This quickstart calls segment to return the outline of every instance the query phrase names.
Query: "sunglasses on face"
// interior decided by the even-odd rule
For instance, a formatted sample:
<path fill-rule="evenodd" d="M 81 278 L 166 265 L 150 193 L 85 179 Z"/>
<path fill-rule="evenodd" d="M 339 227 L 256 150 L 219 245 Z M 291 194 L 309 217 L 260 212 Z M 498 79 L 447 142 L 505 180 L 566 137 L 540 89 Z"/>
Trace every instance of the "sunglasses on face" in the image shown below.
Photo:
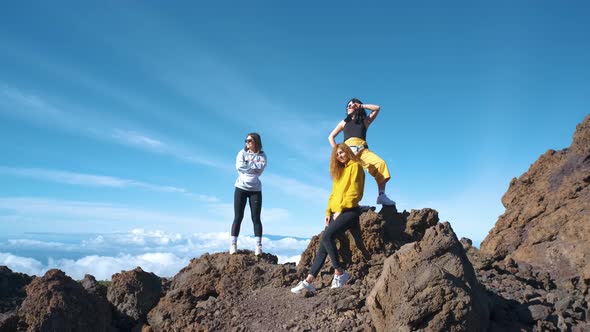
<path fill-rule="evenodd" d="M 254 141 L 253 139 L 245 139 L 244 143 L 245 142 L 246 143 L 250 143 Z"/>

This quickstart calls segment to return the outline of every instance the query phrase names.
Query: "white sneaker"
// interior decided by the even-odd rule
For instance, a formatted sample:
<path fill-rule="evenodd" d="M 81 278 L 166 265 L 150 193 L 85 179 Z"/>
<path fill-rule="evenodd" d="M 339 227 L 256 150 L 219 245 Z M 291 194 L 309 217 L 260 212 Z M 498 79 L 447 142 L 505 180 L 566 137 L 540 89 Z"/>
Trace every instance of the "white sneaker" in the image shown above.
<path fill-rule="evenodd" d="M 350 276 L 345 272 L 341 275 L 334 275 L 334 279 L 333 277 L 331 288 L 339 288 L 345 285 L 350 278 Z"/>
<path fill-rule="evenodd" d="M 261 244 L 257 244 L 255 248 L 255 250 L 254 254 L 257 256 L 261 255 L 262 253 L 262 246 Z"/>
<path fill-rule="evenodd" d="M 335 275 L 334 276 L 331 283 L 331 288 L 338 288 L 338 279 L 340 278 L 336 278 L 340 276 Z"/>
<path fill-rule="evenodd" d="M 304 280 L 300 282 L 295 287 L 291 288 L 291 292 L 297 294 L 298 294 L 304 291 L 305 290 L 307 290 L 311 292 L 316 292 L 316 291 L 315 287 L 311 284 Z"/>
<path fill-rule="evenodd" d="M 384 193 L 378 196 L 376 204 L 389 205 L 396 205 L 395 201 L 392 200 Z"/>
<path fill-rule="evenodd" d="M 229 250 L 229 254 L 232 255 L 236 253 L 237 253 L 237 244 L 232 243 Z"/>

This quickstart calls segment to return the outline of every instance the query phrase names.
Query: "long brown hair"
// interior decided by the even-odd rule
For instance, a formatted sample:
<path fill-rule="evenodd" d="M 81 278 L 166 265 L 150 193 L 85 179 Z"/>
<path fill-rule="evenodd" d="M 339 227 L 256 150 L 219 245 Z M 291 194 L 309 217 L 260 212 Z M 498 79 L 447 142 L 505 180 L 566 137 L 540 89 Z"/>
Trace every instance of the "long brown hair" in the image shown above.
<path fill-rule="evenodd" d="M 332 150 L 330 164 L 330 174 L 333 180 L 340 179 L 346 166 L 346 165 L 340 162 L 337 158 L 337 154 L 338 148 L 345 152 L 349 159 L 357 162 L 362 163 L 358 156 L 353 153 L 349 146 L 343 143 L 338 143 Z"/>
<path fill-rule="evenodd" d="M 260 153 L 262 150 L 262 143 L 260 135 L 257 133 L 249 133 L 246 137 L 250 136 L 254 141 L 254 148 L 256 153 Z"/>

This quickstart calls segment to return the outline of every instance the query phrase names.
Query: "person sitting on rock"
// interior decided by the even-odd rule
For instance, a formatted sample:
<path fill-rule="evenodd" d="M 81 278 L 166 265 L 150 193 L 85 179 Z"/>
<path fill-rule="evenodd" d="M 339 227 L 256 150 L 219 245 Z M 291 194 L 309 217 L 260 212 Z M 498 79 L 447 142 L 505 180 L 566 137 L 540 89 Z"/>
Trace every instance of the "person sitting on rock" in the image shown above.
<path fill-rule="evenodd" d="M 291 293 L 299 293 L 305 290 L 315 293 L 315 288 L 312 283 L 323 265 L 328 255 L 335 271 L 331 288 L 338 288 L 344 286 L 350 277 L 339 264 L 339 258 L 335 242 L 335 237 L 343 233 L 354 225 L 359 223 L 360 211 L 359 203 L 363 196 L 365 175 L 360 160 L 345 143 L 335 145 L 332 151 L 330 165 L 330 174 L 333 180 L 332 192 L 329 198 L 324 222 L 326 226 L 321 239 L 315 258 L 308 276 L 295 287 L 291 289 Z"/>
<path fill-rule="evenodd" d="M 332 147 L 336 146 L 335 138 L 342 130 L 344 133 L 344 141 L 362 161 L 363 167 L 375 178 L 378 188 L 378 193 L 377 204 L 388 205 L 395 205 L 395 202 L 388 197 L 385 193 L 386 185 L 390 178 L 390 174 L 387 165 L 383 159 L 369 149 L 366 140 L 366 136 L 369 125 L 375 120 L 380 110 L 380 106 L 372 104 L 363 104 L 358 98 L 352 98 L 347 104 L 347 116 L 344 120 L 340 121 L 330 134 L 328 139 Z M 371 111 L 367 116 L 365 108 Z"/>

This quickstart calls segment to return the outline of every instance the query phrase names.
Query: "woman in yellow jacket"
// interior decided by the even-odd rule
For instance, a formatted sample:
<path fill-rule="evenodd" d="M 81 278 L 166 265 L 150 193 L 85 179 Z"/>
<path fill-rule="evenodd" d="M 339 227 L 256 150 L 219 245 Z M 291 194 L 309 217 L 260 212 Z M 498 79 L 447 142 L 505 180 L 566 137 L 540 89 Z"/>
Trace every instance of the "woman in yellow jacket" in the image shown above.
<path fill-rule="evenodd" d="M 339 288 L 346 284 L 350 277 L 339 265 L 339 259 L 335 243 L 335 236 L 346 231 L 359 221 L 360 212 L 359 203 L 363 196 L 365 175 L 360 160 L 345 143 L 335 145 L 332 151 L 330 166 L 330 173 L 333 180 L 332 192 L 329 199 L 324 222 L 326 226 L 316 255 L 309 274 L 306 279 L 302 281 L 290 291 L 294 293 L 299 293 L 306 289 L 314 293 L 315 289 L 312 283 L 323 265 L 327 256 L 329 256 L 335 271 L 331 288 Z"/>

